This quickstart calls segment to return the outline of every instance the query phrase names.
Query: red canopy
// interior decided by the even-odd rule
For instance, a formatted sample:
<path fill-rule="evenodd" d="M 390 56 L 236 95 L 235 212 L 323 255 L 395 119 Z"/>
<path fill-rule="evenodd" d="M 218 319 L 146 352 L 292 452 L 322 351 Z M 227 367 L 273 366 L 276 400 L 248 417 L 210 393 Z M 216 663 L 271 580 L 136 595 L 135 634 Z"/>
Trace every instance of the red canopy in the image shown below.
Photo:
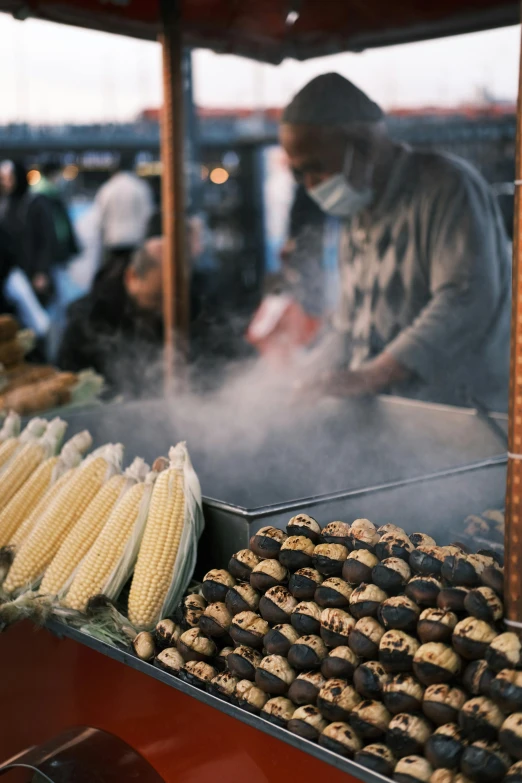
<path fill-rule="evenodd" d="M 302 59 L 348 50 L 356 51 L 366 48 L 478 30 L 519 22 L 519 4 L 510 0 L 180 0 L 186 45 L 242 55 L 278 64 L 285 56 Z M 155 38 L 159 30 L 159 0 L 0 0 L 0 10 L 10 11 L 20 17 L 34 15 L 44 19 L 144 38 Z"/>

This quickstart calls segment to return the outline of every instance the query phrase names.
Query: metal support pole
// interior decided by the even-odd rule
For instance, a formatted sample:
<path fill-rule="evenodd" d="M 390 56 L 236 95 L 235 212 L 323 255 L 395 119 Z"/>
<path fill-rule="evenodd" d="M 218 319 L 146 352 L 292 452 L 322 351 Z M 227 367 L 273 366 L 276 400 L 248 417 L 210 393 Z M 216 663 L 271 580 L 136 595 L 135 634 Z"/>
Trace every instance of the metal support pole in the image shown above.
<path fill-rule="evenodd" d="M 165 390 L 167 394 L 172 392 L 175 382 L 181 381 L 187 349 L 189 318 L 189 274 L 187 258 L 185 226 L 184 189 L 185 183 L 183 145 L 184 130 L 183 113 L 183 92 L 182 39 L 179 0 L 161 0 L 161 10 L 163 27 L 160 39 L 162 45 L 163 65 L 163 107 L 161 115 L 162 199 L 163 227 L 165 243 L 163 272 L 165 345 Z"/>

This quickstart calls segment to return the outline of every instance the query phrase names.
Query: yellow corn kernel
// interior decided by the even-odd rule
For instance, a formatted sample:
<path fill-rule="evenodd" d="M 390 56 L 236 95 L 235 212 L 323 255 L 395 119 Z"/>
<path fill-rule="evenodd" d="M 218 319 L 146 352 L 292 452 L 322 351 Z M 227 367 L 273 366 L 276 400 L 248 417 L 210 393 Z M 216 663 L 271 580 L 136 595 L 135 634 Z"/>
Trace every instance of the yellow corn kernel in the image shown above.
<path fill-rule="evenodd" d="M 56 497 L 51 501 L 28 537 L 21 545 L 16 553 L 4 585 L 4 590 L 8 593 L 34 585 L 48 566 L 69 532 L 82 515 L 104 482 L 108 466 L 107 460 L 100 456 L 91 459 L 66 483 Z"/>
<path fill-rule="evenodd" d="M 45 494 L 51 483 L 53 471 L 59 457 L 50 457 L 40 465 L 18 491 L 14 495 L 0 513 L 0 547 L 8 544 L 19 527 L 30 514 Z"/>
<path fill-rule="evenodd" d="M 112 477 L 99 491 L 91 502 L 82 516 L 69 533 L 46 571 L 39 589 L 41 595 L 57 596 L 65 588 L 72 574 L 87 554 L 104 526 L 127 483 L 126 477 L 120 474 Z"/>
<path fill-rule="evenodd" d="M 145 628 L 154 625 L 171 585 L 173 571 L 184 525 L 185 499 L 183 469 L 170 468 L 161 472 L 157 478 L 152 494 L 149 512 L 133 576 L 128 605 L 128 618 L 136 628 Z"/>
<path fill-rule="evenodd" d="M 68 470 L 50 486 L 13 534 L 8 543 L 16 550 L 29 535 L 32 531 L 38 521 L 42 516 L 49 505 L 59 493 L 63 487 L 75 474 L 79 468 L 75 467 Z"/>
<path fill-rule="evenodd" d="M 120 562 L 133 531 L 146 487 L 145 482 L 139 482 L 129 489 L 115 507 L 102 531 L 91 548 L 80 566 L 62 603 L 67 607 L 82 612 L 86 610 L 88 602 L 91 598 L 103 592 L 110 577 Z"/>
<path fill-rule="evenodd" d="M 46 449 L 39 443 L 34 442 L 25 444 L 21 449 L 5 468 L 0 475 L 0 509 L 3 509 L 11 499 L 44 460 L 46 456 Z"/>

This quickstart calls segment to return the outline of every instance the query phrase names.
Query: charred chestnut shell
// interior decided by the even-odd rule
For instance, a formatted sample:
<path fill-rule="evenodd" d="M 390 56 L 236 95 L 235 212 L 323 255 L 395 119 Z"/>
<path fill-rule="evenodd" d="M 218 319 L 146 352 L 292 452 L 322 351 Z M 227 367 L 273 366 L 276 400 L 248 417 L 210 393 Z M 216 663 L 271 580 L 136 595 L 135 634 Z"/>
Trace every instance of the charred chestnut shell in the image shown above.
<path fill-rule="evenodd" d="M 282 543 L 279 555 L 279 562 L 290 571 L 295 571 L 304 568 L 312 566 L 312 558 L 314 551 L 314 544 L 309 538 L 302 536 L 290 536 Z"/>
<path fill-rule="evenodd" d="M 399 558 L 408 562 L 414 547 L 412 543 L 405 533 L 404 534 L 391 532 L 382 536 L 375 547 L 375 552 L 380 561 L 389 558 Z"/>
<path fill-rule="evenodd" d="M 409 558 L 409 564 L 412 570 L 417 574 L 425 576 L 431 576 L 440 578 L 442 566 L 444 559 L 447 555 L 443 548 L 432 545 L 421 545 L 412 551 Z"/>
<path fill-rule="evenodd" d="M 258 649 L 262 647 L 264 636 L 268 633 L 269 627 L 267 622 L 254 612 L 246 611 L 235 615 L 230 626 L 230 635 L 234 643 L 239 646 L 245 646 Z"/>
<path fill-rule="evenodd" d="M 326 681 L 318 693 L 316 704 L 322 715 L 330 721 L 334 721 L 347 720 L 352 711 L 361 700 L 360 696 L 351 685 L 344 680 L 335 678 Z"/>
<path fill-rule="evenodd" d="M 322 732 L 319 738 L 319 744 L 324 747 L 346 758 L 353 758 L 354 754 L 360 750 L 361 746 L 361 741 L 346 722 L 336 721 L 329 724 Z"/>
<path fill-rule="evenodd" d="M 369 661 L 362 664 L 355 670 L 353 678 L 353 683 L 356 690 L 364 699 L 375 700 L 380 699 L 385 684 L 388 680 L 389 676 L 382 665 L 376 661 Z"/>
<path fill-rule="evenodd" d="M 385 633 L 381 639 L 379 650 L 379 660 L 387 672 L 394 673 L 411 671 L 414 657 L 420 645 L 416 639 L 402 631 L 398 630 L 390 630 Z"/>
<path fill-rule="evenodd" d="M 488 698 L 484 696 L 479 696 L 473 698 L 465 703 L 459 713 L 459 725 L 463 733 L 470 742 L 482 739 L 490 741 L 496 739 L 499 730 L 503 722 L 503 715 L 498 706 Z"/>
<path fill-rule="evenodd" d="M 241 612 L 248 611 L 258 611 L 260 594 L 247 582 L 240 582 L 228 590 L 225 600 L 226 605 L 229 611 L 233 616 Z"/>
<path fill-rule="evenodd" d="M 314 548 L 312 562 L 314 567 L 322 574 L 326 576 L 340 576 L 342 571 L 343 565 L 349 554 L 347 548 L 340 544 L 319 544 Z"/>
<path fill-rule="evenodd" d="M 323 576 L 316 570 L 312 568 L 304 568 L 297 571 L 290 576 L 288 588 L 295 599 L 300 600 L 315 600 L 315 593 L 318 587 L 323 581 Z"/>
<path fill-rule="evenodd" d="M 293 611 L 290 618 L 290 622 L 301 637 L 308 634 L 318 634 L 320 629 L 320 623 L 321 611 L 315 602 L 309 601 L 303 601 L 298 604 Z"/>
<path fill-rule="evenodd" d="M 344 563 L 342 569 L 342 577 L 349 585 L 358 585 L 362 583 L 367 583 L 371 582 L 372 574 L 373 569 L 378 562 L 377 556 L 365 549 L 357 549 L 349 553 L 348 557 Z"/>
<path fill-rule="evenodd" d="M 208 605 L 199 620 L 199 629 L 206 635 L 212 637 L 221 637 L 229 631 L 232 620 L 232 617 L 224 602 L 217 602 Z"/>
<path fill-rule="evenodd" d="M 438 593 L 437 600 L 437 607 L 443 610 L 453 612 L 459 614 L 465 612 L 464 603 L 470 588 L 462 586 L 446 586 Z"/>
<path fill-rule="evenodd" d="M 268 696 L 252 682 L 248 680 L 240 680 L 237 684 L 234 695 L 234 697 L 240 707 L 257 716 L 268 700 Z"/>
<path fill-rule="evenodd" d="M 217 651 L 215 643 L 201 632 L 199 628 L 191 628 L 183 633 L 179 638 L 177 644 L 177 649 L 183 657 L 185 661 L 207 661 L 213 658 Z"/>
<path fill-rule="evenodd" d="M 485 657 L 487 649 L 497 634 L 493 627 L 481 620 L 471 617 L 467 617 L 455 626 L 452 636 L 452 643 L 456 652 L 464 658 L 470 660 L 477 660 Z"/>
<path fill-rule="evenodd" d="M 208 603 L 224 602 L 229 588 L 234 586 L 237 582 L 234 578 L 228 571 L 221 569 L 213 569 L 203 576 L 202 589 L 203 595 Z"/>
<path fill-rule="evenodd" d="M 350 552 L 353 545 L 352 543 L 351 529 L 349 524 L 341 521 L 335 521 L 329 523 L 323 528 L 321 538 L 324 543 L 334 543 L 344 545 Z"/>
<path fill-rule="evenodd" d="M 510 756 L 519 761 L 522 760 L 522 712 L 515 712 L 507 717 L 500 728 L 499 735 L 499 739 L 500 743 L 504 749 Z"/>
<path fill-rule="evenodd" d="M 424 750 L 425 755 L 429 762 L 434 768 L 457 769 L 459 768 L 461 758 L 466 744 L 459 728 L 455 723 L 448 723 L 437 728 L 433 734 L 427 740 Z"/>
<path fill-rule="evenodd" d="M 349 600 L 350 611 L 353 616 L 358 619 L 368 616 L 373 616 L 377 615 L 380 606 L 388 597 L 386 593 L 375 584 L 362 584 L 353 590 Z"/>
<path fill-rule="evenodd" d="M 465 776 L 476 783 L 495 783 L 502 780 L 507 772 L 510 764 L 509 758 L 503 751 L 498 743 L 489 743 L 484 740 L 480 740 L 465 748 L 461 762 L 461 770 Z"/>
<path fill-rule="evenodd" d="M 421 710 L 424 692 L 424 688 L 420 685 L 414 677 L 408 674 L 400 673 L 392 677 L 384 684 L 383 691 L 383 702 L 385 706 L 391 714 L 398 714 L 404 712 L 416 712 Z"/>
<path fill-rule="evenodd" d="M 320 637 L 315 635 L 306 635 L 300 637 L 290 648 L 288 654 L 288 661 L 292 667 L 298 670 L 310 670 L 319 669 L 323 660 L 327 655 L 327 649 L 324 643 Z"/>
<path fill-rule="evenodd" d="M 372 570 L 372 582 L 383 590 L 389 593 L 396 593 L 403 589 L 405 585 L 411 577 L 411 571 L 409 566 L 404 560 L 394 557 L 390 557 L 379 562 Z"/>
<path fill-rule="evenodd" d="M 433 771 L 428 761 L 424 758 L 415 754 L 411 754 L 400 759 L 395 766 L 393 778 L 398 783 L 429 783 L 432 777 Z"/>
<path fill-rule="evenodd" d="M 198 688 L 207 689 L 208 686 L 217 673 L 214 667 L 203 661 L 199 660 L 188 660 L 179 672 L 179 678 L 184 681 Z"/>
<path fill-rule="evenodd" d="M 464 553 L 460 553 L 446 556 L 442 565 L 441 574 L 446 581 L 453 585 L 460 585 L 468 587 L 474 587 L 481 585 L 481 575 L 485 567 L 479 556 L 475 555 L 469 555 Z"/>
<path fill-rule="evenodd" d="M 348 646 L 339 646 L 329 651 L 328 656 L 322 660 L 321 667 L 321 672 L 326 679 L 337 678 L 351 681 L 356 668 L 359 664 L 359 660 L 353 651 Z"/>
<path fill-rule="evenodd" d="M 390 777 L 396 764 L 396 760 L 391 751 L 383 744 L 376 743 L 367 745 L 355 754 L 354 760 L 359 764 L 381 775 Z"/>
<path fill-rule="evenodd" d="M 287 727 L 289 731 L 311 741 L 317 741 L 321 733 L 327 726 L 327 721 L 325 721 L 318 709 L 314 705 L 308 704 L 297 708 L 288 722 Z"/>
<path fill-rule="evenodd" d="M 221 649 L 218 654 L 213 660 L 212 662 L 215 667 L 219 671 L 225 671 L 227 668 L 227 658 L 229 653 L 233 651 L 233 647 L 228 647 L 228 646 Z"/>
<path fill-rule="evenodd" d="M 384 629 L 376 619 L 372 617 L 362 617 L 356 624 L 349 637 L 349 646 L 358 657 L 369 659 L 374 659 L 378 657 L 379 647 L 381 639 L 384 634 Z"/>
<path fill-rule="evenodd" d="M 424 547 L 436 546 L 436 541 L 430 536 L 426 534 L 418 532 L 414 532 L 409 536 L 410 540 L 415 548 Z"/>
<path fill-rule="evenodd" d="M 423 700 L 422 709 L 427 718 L 437 725 L 442 725 L 458 721 L 459 712 L 466 701 L 467 697 L 465 693 L 459 688 L 450 686 L 446 684 L 436 684 L 428 687 L 425 692 Z"/>
<path fill-rule="evenodd" d="M 230 672 L 239 679 L 245 679 L 253 681 L 255 677 L 256 670 L 261 662 L 262 658 L 259 652 L 251 648 L 244 646 L 239 646 L 227 655 L 227 667 Z"/>
<path fill-rule="evenodd" d="M 325 679 L 320 672 L 313 671 L 301 672 L 292 683 L 289 689 L 288 694 L 289 699 L 295 704 L 299 706 L 309 704 L 315 704 L 320 690 L 325 685 Z"/>
<path fill-rule="evenodd" d="M 156 666 L 173 675 L 177 676 L 179 672 L 184 666 L 184 659 L 177 649 L 173 648 L 166 648 L 159 653 L 154 660 Z"/>
<path fill-rule="evenodd" d="M 503 603 L 492 588 L 481 586 L 470 590 L 464 601 L 464 607 L 469 614 L 479 619 L 489 623 L 494 623 L 498 621 L 503 617 L 504 611 Z"/>
<path fill-rule="evenodd" d="M 167 618 L 160 621 L 157 624 L 154 631 L 154 636 L 155 646 L 160 650 L 170 647 L 176 643 L 182 630 L 176 624 L 173 620 Z"/>
<path fill-rule="evenodd" d="M 350 530 L 352 545 L 355 550 L 362 549 L 374 552 L 376 544 L 379 542 L 380 536 L 377 531 L 375 525 L 366 519 L 357 519 L 352 523 Z"/>
<path fill-rule="evenodd" d="M 441 584 L 436 578 L 428 576 L 414 576 L 408 583 L 405 590 L 407 596 L 421 607 L 436 607 L 438 595 L 442 588 Z"/>
<path fill-rule="evenodd" d="M 491 669 L 498 672 L 506 668 L 518 668 L 522 663 L 522 645 L 518 635 L 510 631 L 496 636 L 491 642 L 485 653 L 486 660 Z"/>
<path fill-rule="evenodd" d="M 299 514 L 290 519 L 287 525 L 286 529 L 288 536 L 304 536 L 310 539 L 315 543 L 319 541 L 321 532 L 321 528 L 318 522 L 311 517 L 305 514 Z"/>
<path fill-rule="evenodd" d="M 416 630 L 417 623 L 421 610 L 417 604 L 405 595 L 402 595 L 389 598 L 381 604 L 378 614 L 378 618 L 386 630 L 394 629 L 408 632 Z"/>
<path fill-rule="evenodd" d="M 463 673 L 462 680 L 464 686 L 469 693 L 474 696 L 483 695 L 490 696 L 490 688 L 495 676 L 494 671 L 488 667 L 487 660 L 478 660 L 469 663 Z"/>
<path fill-rule="evenodd" d="M 281 546 L 286 537 L 285 533 L 279 529 L 271 526 L 267 526 L 260 529 L 250 540 L 250 548 L 259 558 L 266 559 L 277 558 L 279 554 Z"/>
<path fill-rule="evenodd" d="M 421 716 L 416 714 L 404 713 L 400 713 L 391 719 L 386 737 L 386 743 L 395 755 L 400 758 L 406 756 L 420 753 L 431 733 L 431 725 Z"/>
<path fill-rule="evenodd" d="M 358 735 L 365 740 L 373 741 L 378 739 L 385 735 L 392 717 L 384 705 L 380 701 L 364 700 L 354 706 L 349 716 L 349 721 L 351 726 Z"/>
<path fill-rule="evenodd" d="M 485 568 L 481 575 L 481 580 L 484 585 L 493 589 L 499 596 L 503 596 L 504 586 L 504 577 L 503 568 L 493 565 Z"/>
<path fill-rule="evenodd" d="M 230 573 L 236 580 L 248 582 L 253 568 L 261 561 L 255 553 L 248 549 L 243 549 L 232 555 L 228 565 L 228 569 Z"/>
<path fill-rule="evenodd" d="M 518 712 L 522 712 L 522 672 L 511 669 L 504 669 L 496 675 L 496 677 L 490 681 L 489 690 L 489 694 L 495 703 L 499 705 L 502 710 L 507 713 Z"/>
<path fill-rule="evenodd" d="M 268 631 L 263 640 L 264 646 L 268 654 L 273 655 L 273 654 L 286 656 L 291 646 L 299 637 L 298 633 L 290 624 L 278 624 Z"/>
<path fill-rule="evenodd" d="M 349 600 L 354 588 L 344 580 L 338 577 L 330 577 L 317 587 L 314 596 L 315 601 L 321 608 L 345 608 L 349 606 Z"/>
<path fill-rule="evenodd" d="M 287 589 L 282 586 L 276 586 L 268 590 L 261 598 L 259 604 L 260 615 L 268 622 L 277 624 L 288 623 L 292 612 L 295 608 L 297 604 L 296 600 Z"/>
<path fill-rule="evenodd" d="M 256 590 L 262 593 L 275 586 L 280 585 L 286 582 L 288 577 L 288 570 L 278 560 L 272 559 L 267 560 L 261 560 L 252 570 L 250 577 L 250 584 Z"/>
<path fill-rule="evenodd" d="M 352 616 L 343 610 L 339 609 L 332 609 L 328 608 L 323 610 L 321 614 L 321 622 L 320 633 L 321 637 L 327 646 L 332 648 L 348 644 L 350 634 L 355 625 L 355 621 Z"/>
<path fill-rule="evenodd" d="M 208 692 L 229 702 L 233 699 L 237 685 L 238 679 L 229 672 L 225 671 L 218 674 L 207 684 L 207 688 Z"/>
<path fill-rule="evenodd" d="M 206 600 L 200 594 L 192 593 L 185 597 L 179 604 L 174 613 L 174 618 L 184 631 L 198 626 L 199 620 L 205 609 L 207 604 Z"/>
<path fill-rule="evenodd" d="M 417 632 L 422 643 L 433 642 L 445 642 L 450 640 L 453 631 L 458 621 L 457 615 L 452 612 L 437 608 L 428 608 L 421 612 L 417 626 Z"/>
<path fill-rule="evenodd" d="M 282 728 L 286 728 L 288 722 L 292 717 L 295 710 L 294 704 L 287 698 L 279 696 L 280 697 L 271 698 L 266 702 L 261 711 L 261 716 L 265 718 L 270 722 Z"/>
<path fill-rule="evenodd" d="M 295 672 L 287 660 L 281 656 L 272 655 L 263 658 L 256 670 L 255 681 L 258 686 L 264 691 L 272 695 L 285 695 L 296 676 Z"/>
<path fill-rule="evenodd" d="M 416 676 L 424 685 L 428 685 L 450 681 L 459 673 L 461 664 L 459 657 L 451 647 L 442 643 L 434 642 L 429 642 L 420 646 L 414 655 L 413 664 L 413 669 Z"/>

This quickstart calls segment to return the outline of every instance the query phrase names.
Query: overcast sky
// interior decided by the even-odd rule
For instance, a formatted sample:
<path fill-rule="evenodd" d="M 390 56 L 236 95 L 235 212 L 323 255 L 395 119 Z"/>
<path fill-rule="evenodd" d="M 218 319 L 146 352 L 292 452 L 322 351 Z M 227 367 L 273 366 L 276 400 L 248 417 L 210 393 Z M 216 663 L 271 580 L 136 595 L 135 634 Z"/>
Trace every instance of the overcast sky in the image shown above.
<path fill-rule="evenodd" d="M 202 106 L 281 106 L 308 80 L 321 72 L 335 70 L 352 79 L 384 106 L 452 105 L 474 99 L 483 87 L 500 99 L 512 100 L 516 98 L 520 32 L 518 26 L 476 34 L 375 50 L 359 54 L 343 54 L 302 63 L 287 61 L 277 68 L 243 60 L 238 68 L 238 58 L 198 50 L 194 55 L 195 100 Z M 99 121 L 133 118 L 142 108 L 158 106 L 161 100 L 160 52 L 157 44 L 33 20 L 19 22 L 0 12 L 0 69 L 2 85 L 0 104 L 0 122 L 20 120 L 32 122 Z"/>

